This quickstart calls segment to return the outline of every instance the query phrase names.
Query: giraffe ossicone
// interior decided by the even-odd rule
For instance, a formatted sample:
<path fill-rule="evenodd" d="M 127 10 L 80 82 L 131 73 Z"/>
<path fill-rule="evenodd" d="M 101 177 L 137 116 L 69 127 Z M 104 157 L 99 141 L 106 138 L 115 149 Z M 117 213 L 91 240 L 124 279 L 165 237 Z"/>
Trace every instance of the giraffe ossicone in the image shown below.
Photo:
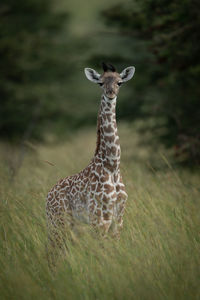
<path fill-rule="evenodd" d="M 102 75 L 90 68 L 85 68 L 85 75 L 91 81 L 100 85 L 103 90 L 97 122 L 97 141 L 94 156 L 88 166 L 78 173 L 60 180 L 50 191 L 47 196 L 46 209 L 47 217 L 49 228 L 57 228 L 64 225 L 66 220 L 65 216 L 69 216 L 70 222 L 77 218 L 102 229 L 103 234 L 107 233 L 112 223 L 114 224 L 114 235 L 119 236 L 119 232 L 123 224 L 123 217 L 127 196 L 120 172 L 120 160 L 121 152 L 116 121 L 116 101 L 120 85 L 129 80 L 133 77 L 135 70 L 132 66 L 125 69 L 120 73 L 117 73 L 115 68 L 112 65 L 103 63 L 103 69 L 104 71 Z"/>

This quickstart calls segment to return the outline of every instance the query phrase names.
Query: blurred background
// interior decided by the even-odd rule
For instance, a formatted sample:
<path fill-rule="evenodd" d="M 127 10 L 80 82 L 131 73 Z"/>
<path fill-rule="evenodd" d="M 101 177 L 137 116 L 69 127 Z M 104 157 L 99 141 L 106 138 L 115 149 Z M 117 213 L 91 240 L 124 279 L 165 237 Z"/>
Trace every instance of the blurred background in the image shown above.
<path fill-rule="evenodd" d="M 0 5 L 0 139 L 4 142 L 20 147 L 31 142 L 55 142 L 62 141 L 81 128 L 87 129 L 91 126 L 96 126 L 96 121 L 101 92 L 98 86 L 94 85 L 85 78 L 84 67 L 91 67 L 101 72 L 101 61 L 114 64 L 119 72 L 130 64 L 136 67 L 135 78 L 121 88 L 118 101 L 117 114 L 118 120 L 127 124 L 142 136 L 147 132 L 151 133 L 143 142 L 155 148 L 160 144 L 172 151 L 175 161 L 180 164 L 197 166 L 200 161 L 200 36 L 200 2 L 196 0 L 176 0 L 172 1 L 162 0 L 132 0 L 128 1 L 116 0 L 86 1 L 74 0 L 2 0 Z"/>

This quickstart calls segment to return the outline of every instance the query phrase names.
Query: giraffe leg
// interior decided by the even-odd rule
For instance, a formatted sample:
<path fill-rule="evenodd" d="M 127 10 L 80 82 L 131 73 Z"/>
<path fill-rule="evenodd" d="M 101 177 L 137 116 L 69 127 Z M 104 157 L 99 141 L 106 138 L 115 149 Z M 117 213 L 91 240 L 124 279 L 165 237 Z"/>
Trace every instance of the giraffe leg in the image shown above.
<path fill-rule="evenodd" d="M 48 242 L 46 246 L 46 250 L 47 258 L 49 269 L 53 272 L 59 257 L 60 251 L 63 251 L 63 243 L 62 232 L 61 232 L 58 220 L 53 217 L 52 216 L 50 220 L 48 217 L 47 221 L 48 225 Z"/>
<path fill-rule="evenodd" d="M 118 240 L 120 237 L 120 231 L 122 230 L 123 226 L 123 217 L 125 209 L 125 206 L 127 198 L 127 194 L 123 191 L 123 193 L 119 192 L 117 196 L 116 209 L 116 214 L 115 225 L 113 233 L 113 236 L 117 238 Z"/>
<path fill-rule="evenodd" d="M 112 205 L 112 210 L 108 209 L 108 206 L 104 205 L 103 208 L 102 224 L 101 227 L 102 231 L 102 235 L 105 237 L 107 234 L 110 228 L 112 223 L 113 213 L 113 207 Z"/>
<path fill-rule="evenodd" d="M 60 214 L 55 214 L 55 211 L 51 212 L 49 209 L 47 213 L 48 235 L 48 243 L 46 247 L 47 258 L 49 267 L 52 272 L 56 264 L 59 256 L 64 254 L 65 249 L 68 249 L 66 239 L 67 236 L 70 236 L 69 231 L 71 230 L 72 222 L 72 217 L 69 210 L 67 213 L 62 211 L 61 210 Z"/>
<path fill-rule="evenodd" d="M 110 228 L 112 221 L 113 220 L 107 220 L 105 221 L 104 219 L 103 223 L 100 228 L 101 228 L 103 238 L 104 236 L 105 238 Z"/>

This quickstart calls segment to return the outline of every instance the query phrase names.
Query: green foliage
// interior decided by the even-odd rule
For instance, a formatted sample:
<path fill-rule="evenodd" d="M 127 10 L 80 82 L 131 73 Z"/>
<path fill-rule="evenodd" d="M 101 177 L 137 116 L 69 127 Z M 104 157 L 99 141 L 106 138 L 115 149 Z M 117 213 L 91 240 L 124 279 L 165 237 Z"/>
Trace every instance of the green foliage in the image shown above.
<path fill-rule="evenodd" d="M 161 136 L 168 146 L 176 145 L 176 151 L 177 155 L 181 155 L 184 160 L 200 161 L 200 127 L 199 123 L 200 115 L 200 88 L 199 84 L 200 68 L 200 45 L 198 42 L 200 38 L 200 6 L 199 2 L 195 0 L 178 1 L 155 0 L 145 1 L 134 0 L 126 4 L 119 4 L 103 12 L 103 15 L 109 25 L 117 25 L 121 34 L 129 36 L 130 41 L 142 42 L 139 50 L 144 49 L 139 55 L 133 51 L 133 60 L 136 54 L 136 66 L 138 63 L 137 55 L 142 62 L 142 65 L 146 64 L 146 70 L 139 67 L 138 77 L 141 83 L 145 82 L 142 76 L 146 79 L 146 85 L 143 86 L 144 91 L 144 101 L 142 104 L 145 113 L 156 116 L 158 121 L 155 128 L 159 128 L 162 124 Z M 154 54 L 147 61 L 141 54 L 145 52 Z"/>
<path fill-rule="evenodd" d="M 165 158 L 168 154 L 157 148 L 157 152 L 150 152 L 150 147 L 140 146 L 143 137 L 147 138 L 147 133 L 142 137 L 130 125 L 123 125 L 119 127 L 121 139 L 122 153 L 122 173 L 129 197 L 124 218 L 124 228 L 119 242 L 110 238 L 103 240 L 85 225 L 77 225 L 67 240 L 67 250 L 59 255 L 57 263 L 52 274 L 48 268 L 46 248 L 47 240 L 45 213 L 45 198 L 48 191 L 55 182 L 60 178 L 77 172 L 88 163 L 94 151 L 96 138 L 95 131 L 81 131 L 72 139 L 68 142 L 51 146 L 42 145 L 35 147 L 35 152 L 28 152 L 23 165 L 15 180 L 14 184 L 9 181 L 9 164 L 15 160 L 14 156 L 18 154 L 19 149 L 0 143 L 0 154 L 3 159 L 0 162 L 0 214 L 0 294 L 2 300 L 13 299 L 61 299 L 120 299 L 166 299 L 197 300 L 200 296 L 200 269 L 199 202 L 200 198 L 199 181 L 199 173 L 186 170 L 177 170 L 172 168 Z M 165 168 L 157 172 L 152 165 L 152 158 Z"/>
<path fill-rule="evenodd" d="M 0 8 L 0 54 L 1 58 L 0 65 L 0 95 L 1 99 L 0 116 L 0 136 L 8 139 L 34 136 L 38 138 L 42 134 L 41 129 L 44 120 L 59 112 L 61 108 L 56 109 L 55 104 L 52 108 L 51 102 L 55 99 L 58 92 L 58 83 L 63 83 L 66 78 L 67 70 L 69 66 L 67 53 L 66 43 L 62 38 L 63 26 L 68 18 L 67 13 L 57 13 L 53 11 L 52 5 L 52 1 L 44 0 L 33 0 L 21 1 L 10 0 L 6 1 L 1 1 Z"/>

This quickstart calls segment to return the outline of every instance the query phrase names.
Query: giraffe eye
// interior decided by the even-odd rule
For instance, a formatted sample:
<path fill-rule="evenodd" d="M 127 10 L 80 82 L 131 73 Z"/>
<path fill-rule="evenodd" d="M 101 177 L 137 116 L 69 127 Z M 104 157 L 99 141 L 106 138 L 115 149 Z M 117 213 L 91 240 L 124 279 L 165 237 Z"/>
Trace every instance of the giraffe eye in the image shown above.
<path fill-rule="evenodd" d="M 121 86 L 122 82 L 118 82 L 118 84 L 117 82 L 118 86 Z"/>

